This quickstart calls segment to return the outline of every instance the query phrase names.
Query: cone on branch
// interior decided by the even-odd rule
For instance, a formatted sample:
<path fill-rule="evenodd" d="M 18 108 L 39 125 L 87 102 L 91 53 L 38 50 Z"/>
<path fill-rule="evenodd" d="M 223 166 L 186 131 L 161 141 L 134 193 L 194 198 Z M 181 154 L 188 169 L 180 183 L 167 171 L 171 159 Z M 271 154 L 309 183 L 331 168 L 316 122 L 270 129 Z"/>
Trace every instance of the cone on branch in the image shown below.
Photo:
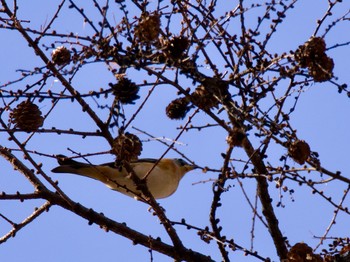
<path fill-rule="evenodd" d="M 135 83 L 128 79 L 123 77 L 124 78 L 119 79 L 118 83 L 114 84 L 109 84 L 112 88 L 114 96 L 123 104 L 134 104 L 134 101 L 140 98 L 138 95 L 139 89 L 139 88 Z"/>
<path fill-rule="evenodd" d="M 329 80 L 333 77 L 333 72 L 334 64 L 333 59 L 327 56 L 325 52 L 326 50 L 326 44 L 323 38 L 319 37 L 312 37 L 305 43 L 298 48 L 295 53 L 295 59 L 300 67 L 304 68 L 308 68 L 310 76 L 312 76 L 315 82 L 323 82 Z"/>
<path fill-rule="evenodd" d="M 58 47 L 54 50 L 53 51 L 51 55 L 53 63 L 60 66 L 63 65 L 67 64 L 69 63 L 71 59 L 71 55 L 69 50 L 65 47 L 63 46 L 59 46 L 61 47 Z"/>
<path fill-rule="evenodd" d="M 181 36 L 176 36 L 178 37 L 173 37 L 172 39 L 164 41 L 166 42 L 164 43 L 163 43 L 165 47 L 164 52 L 165 50 L 165 57 L 169 58 L 173 60 L 177 60 L 183 58 L 186 51 L 189 45 L 189 41 L 187 37 Z"/>
<path fill-rule="evenodd" d="M 323 82 L 331 79 L 333 75 L 332 70 L 333 72 L 334 64 L 333 59 L 327 56 L 323 56 L 320 60 L 315 62 L 310 68 L 309 66 L 309 74 L 313 77 L 315 82 Z"/>
<path fill-rule="evenodd" d="M 246 138 L 246 135 L 243 129 L 238 127 L 234 127 L 233 130 L 233 131 L 226 139 L 227 142 L 230 146 L 235 147 L 242 147 L 244 139 Z"/>
<path fill-rule="evenodd" d="M 191 108 L 188 98 L 184 97 L 183 98 L 179 98 L 172 101 L 166 108 L 166 112 L 167 116 L 171 119 L 179 120 L 185 118 L 186 115 Z"/>
<path fill-rule="evenodd" d="M 295 53 L 295 58 L 298 63 L 300 67 L 305 68 L 310 67 L 315 60 L 319 60 L 321 56 L 325 56 L 326 46 L 324 39 L 319 37 L 312 37 L 306 42 L 297 49 Z"/>
<path fill-rule="evenodd" d="M 290 146 L 288 150 L 289 155 L 293 158 L 294 161 L 302 165 L 309 157 L 311 153 L 311 151 L 309 145 L 303 140 L 295 140 Z"/>
<path fill-rule="evenodd" d="M 196 88 L 194 92 L 191 95 L 192 100 L 195 105 L 204 110 L 208 110 L 212 108 L 218 108 L 219 104 L 226 100 L 226 99 L 230 97 L 230 94 L 228 90 L 230 86 L 226 82 L 214 77 L 207 77 L 201 81 L 202 84 Z"/>
<path fill-rule="evenodd" d="M 160 33 L 160 27 L 161 25 L 160 16 L 158 13 L 150 14 L 146 12 L 142 14 L 140 19 L 138 25 L 136 25 L 134 33 L 137 40 L 143 43 L 149 44 L 158 40 L 158 37 Z"/>
<path fill-rule="evenodd" d="M 117 163 L 121 163 L 124 161 L 129 162 L 129 161 L 137 159 L 140 154 L 141 154 L 142 150 L 142 143 L 138 137 L 135 135 L 127 132 L 122 134 L 121 134 L 117 137 L 114 139 L 113 144 L 112 152 L 117 156 Z"/>
<path fill-rule="evenodd" d="M 199 85 L 191 95 L 191 97 L 194 103 L 195 104 L 200 108 L 206 110 L 208 110 L 215 107 L 216 108 L 218 107 L 219 103 L 219 102 L 212 94 L 207 91 L 203 85 Z"/>
<path fill-rule="evenodd" d="M 323 262 L 323 260 L 321 256 L 317 254 L 314 254 L 312 248 L 307 245 L 308 244 L 302 243 L 296 243 L 290 250 L 287 255 L 287 262 Z"/>
<path fill-rule="evenodd" d="M 43 126 L 44 118 L 42 117 L 42 113 L 40 110 L 37 105 L 29 101 L 24 101 L 19 104 L 10 114 L 10 119 L 11 123 L 15 124 L 15 127 L 25 131 L 28 132 L 33 132 L 37 131 L 39 127 Z"/>

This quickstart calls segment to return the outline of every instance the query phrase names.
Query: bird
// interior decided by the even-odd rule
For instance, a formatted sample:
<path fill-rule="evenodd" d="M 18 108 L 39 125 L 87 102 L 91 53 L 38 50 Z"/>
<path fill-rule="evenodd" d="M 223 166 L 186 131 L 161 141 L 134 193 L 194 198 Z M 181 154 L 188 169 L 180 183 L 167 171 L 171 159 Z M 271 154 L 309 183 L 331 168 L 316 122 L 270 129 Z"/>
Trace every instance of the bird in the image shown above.
<path fill-rule="evenodd" d="M 190 164 L 184 160 L 179 158 L 169 159 L 171 158 L 164 158 L 160 160 L 151 158 L 145 158 L 141 159 L 135 160 L 129 163 L 134 172 L 138 178 L 143 179 L 147 174 L 146 184 L 149 191 L 155 199 L 159 199 L 166 198 L 173 194 L 177 189 L 180 181 L 186 173 L 200 167 L 194 164 Z M 135 184 L 129 173 L 126 171 L 125 167 L 117 167 L 114 162 L 95 165 L 79 162 L 71 159 L 63 155 L 57 155 L 56 157 L 59 165 L 52 170 L 53 173 L 70 173 L 94 179 L 103 183 L 111 189 L 119 192 L 136 199 L 141 200 L 145 197 Z"/>

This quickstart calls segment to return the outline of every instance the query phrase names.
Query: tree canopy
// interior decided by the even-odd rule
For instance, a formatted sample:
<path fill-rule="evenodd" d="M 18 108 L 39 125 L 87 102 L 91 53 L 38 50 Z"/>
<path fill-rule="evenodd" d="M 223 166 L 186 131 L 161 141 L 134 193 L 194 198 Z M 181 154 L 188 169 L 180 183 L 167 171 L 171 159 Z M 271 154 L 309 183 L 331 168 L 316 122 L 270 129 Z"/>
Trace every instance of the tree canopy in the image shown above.
<path fill-rule="evenodd" d="M 160 261 L 171 258 L 177 261 L 279 261 L 350 261 L 348 232 L 349 210 L 348 123 L 346 119 L 349 106 L 348 72 L 350 4 L 340 0 L 319 1 L 282 0 L 255 1 L 185 0 L 79 1 L 67 0 L 22 2 L 1 0 L 0 19 L 0 32 L 2 36 L 2 76 L 0 82 L 0 154 L 1 158 L 0 187 L 0 248 L 6 251 L 26 234 L 34 234 L 45 228 L 59 228 L 59 232 L 47 232 L 53 239 L 61 233 L 92 231 L 91 239 L 102 239 L 92 243 L 86 259 L 92 259 L 94 254 L 100 258 Z M 88 164 L 95 164 L 112 161 L 116 169 L 125 168 L 142 193 L 142 201 L 136 201 L 102 187 L 97 181 L 51 173 L 61 154 Z M 139 158 L 155 158 L 155 165 L 163 158 L 181 158 L 202 169 L 186 175 L 175 194 L 163 200 L 155 200 L 147 187 L 147 177 L 139 180 L 130 163 Z M 75 239 L 77 248 L 83 246 L 84 238 L 72 235 L 54 243 L 64 249 Z M 85 223 L 82 227 L 68 214 L 72 214 Z M 39 237 L 34 239 L 28 250 L 34 250 Z M 64 260 L 64 254 L 57 254 L 57 260 Z M 102 230 L 110 233 L 100 236 Z M 42 240 L 49 239 L 42 233 Z"/>

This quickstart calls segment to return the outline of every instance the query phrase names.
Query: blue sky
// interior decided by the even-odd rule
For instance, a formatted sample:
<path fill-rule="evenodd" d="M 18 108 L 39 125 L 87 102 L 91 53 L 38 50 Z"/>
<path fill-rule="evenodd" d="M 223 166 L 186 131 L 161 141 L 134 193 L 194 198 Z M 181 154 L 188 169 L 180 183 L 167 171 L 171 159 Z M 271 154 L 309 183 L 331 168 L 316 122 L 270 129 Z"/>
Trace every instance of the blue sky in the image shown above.
<path fill-rule="evenodd" d="M 87 221 L 55 205 L 11 239 L 0 246 L 0 261 L 109 261 L 150 261 L 150 254 L 146 248 L 133 245 L 130 241 L 112 233 L 106 233 L 96 225 L 89 226 Z M 344 176 L 348 176 L 349 170 L 348 162 L 349 130 L 348 112 L 350 112 L 349 99 L 345 94 L 338 94 L 336 87 L 329 83 L 315 83 L 304 89 L 295 112 L 291 116 L 292 126 L 297 129 L 299 138 L 307 140 L 313 151 L 318 151 L 323 166 L 332 171 L 340 170 Z M 147 211 L 148 206 L 109 189 L 102 184 L 85 178 L 63 174 L 53 174 L 49 171 L 56 166 L 56 160 L 34 155 L 34 158 L 43 163 L 43 168 L 53 180 L 58 180 L 62 190 L 74 200 L 144 233 L 160 237 L 166 242 L 171 243 L 157 218 Z M 314 248 L 318 242 L 313 236 L 322 236 L 332 218 L 334 208 L 311 192 L 309 188 L 290 183 L 288 187 L 295 190 L 294 195 L 283 194 L 284 208 L 275 208 L 283 234 L 287 236 L 291 244 L 304 241 Z M 212 182 L 197 183 L 215 178 L 218 174 L 194 170 L 183 179 L 177 192 L 169 198 L 159 201 L 172 221 L 179 221 L 184 217 L 188 223 L 202 227 L 209 225 L 208 217 L 212 194 Z M 327 1 L 323 0 L 316 5 L 313 1 L 299 1 L 270 43 L 268 49 L 278 53 L 295 49 L 312 35 L 316 27 L 316 19 L 321 17 L 327 11 Z M 225 134 L 219 127 L 198 131 L 185 132 L 176 147 L 198 165 L 219 169 L 223 161 L 220 154 L 226 150 Z M 171 100 L 175 99 L 177 91 L 167 86 L 161 86 L 156 88 L 149 101 L 135 120 L 132 125 L 159 138 L 174 139 L 179 132 L 176 128 L 186 121 L 172 121 L 165 116 L 165 108 Z M 232 180 L 230 191 L 224 195 L 222 208 L 218 210 L 225 235 L 236 240 L 239 245 L 250 248 L 251 212 L 238 184 Z M 1 58 L 0 85 L 19 76 L 15 69 L 29 69 L 43 65 L 17 32 L 0 29 L 0 37 L 7 40 L 0 42 Z M 108 145 L 103 139 L 63 135 L 37 134 L 28 142 L 28 148 L 49 154 L 70 154 L 67 148 L 83 153 L 97 152 L 109 150 Z M 79 106 L 67 100 L 59 104 L 46 120 L 44 127 L 90 131 L 97 130 L 90 118 L 81 113 Z M 82 92 L 106 86 L 115 79 L 103 64 L 91 64 L 82 69 L 73 80 L 73 85 Z M 49 20 L 58 1 L 43 2 L 37 1 L 18 1 L 20 8 L 17 15 L 23 20 L 31 20 L 26 25 L 38 29 Z M 32 186 L 1 157 L 0 191 L 28 193 L 32 191 Z M 21 203 L 14 201 L 0 201 L 0 212 L 19 223 L 44 201 L 35 200 Z M 66 8 L 55 24 L 64 33 L 90 34 L 90 30 L 76 11 Z M 198 239 L 195 232 L 179 226 L 176 228 L 186 247 L 208 254 L 218 261 L 220 257 L 215 243 L 207 244 Z M 349 47 L 345 46 L 326 52 L 335 62 L 334 74 L 339 78 L 338 83 L 349 83 Z M 277 260 L 271 239 L 263 226 L 257 222 L 255 234 L 254 248 L 263 256 Z M 348 41 L 348 23 L 342 22 L 326 36 L 327 47 Z M 144 143 L 142 157 L 160 157 L 167 148 L 153 139 Z M 337 204 L 347 186 L 338 181 L 319 186 L 326 194 L 331 195 Z M 329 236 L 347 236 L 348 215 L 340 214 Z M 335 16 L 327 19 L 326 25 L 350 8 L 349 3 L 342 3 L 333 11 Z M 278 164 L 278 158 L 286 152 L 277 147 L 271 147 L 269 161 Z M 203 112 L 193 119 L 193 125 L 204 125 L 212 122 Z M 244 180 L 244 187 L 253 201 L 255 193 L 255 181 Z M 258 261 L 237 251 L 230 258 L 237 261 Z M 52 91 L 60 92 L 62 85 L 52 77 L 47 84 Z M 108 154 L 91 158 L 94 163 L 113 161 L 113 157 Z M 128 72 L 128 77 L 140 83 L 144 76 L 135 70 Z M 0 132 L 0 145 L 14 147 L 5 133 Z M 6 234 L 10 228 L 6 221 L 0 220 L 0 234 Z M 154 261 L 173 261 L 168 257 L 153 252 Z M 217 12 L 233 8 L 237 1 L 230 5 L 224 0 Z M 128 105 L 124 107 L 127 118 L 135 112 L 136 107 Z M 50 109 L 50 101 L 38 104 L 44 113 Z M 234 158 L 244 158 L 243 150 L 235 149 L 233 154 Z M 270 189 L 276 205 L 280 191 Z M 28 82 L 21 82 L 9 87 L 16 91 Z M 93 17 L 98 15 L 91 5 L 86 11 Z M 144 140 L 149 138 L 133 129 L 128 129 Z M 141 89 L 141 98 L 147 95 L 149 86 Z M 180 157 L 173 150 L 166 157 Z M 20 139 L 26 139 L 29 134 L 20 134 Z M 252 20 L 254 25 L 255 11 L 251 11 Z M 98 114 L 105 115 L 107 111 L 97 110 Z M 292 166 L 299 167 L 295 162 L 289 162 Z M 230 25 L 234 29 L 236 25 L 232 21 Z M 95 102 L 90 99 L 89 103 L 94 106 Z M 319 175 L 311 173 L 317 180 Z M 35 77 L 28 81 L 34 83 Z M 322 26 L 320 34 L 325 32 Z M 348 199 L 343 205 L 349 205 Z"/>

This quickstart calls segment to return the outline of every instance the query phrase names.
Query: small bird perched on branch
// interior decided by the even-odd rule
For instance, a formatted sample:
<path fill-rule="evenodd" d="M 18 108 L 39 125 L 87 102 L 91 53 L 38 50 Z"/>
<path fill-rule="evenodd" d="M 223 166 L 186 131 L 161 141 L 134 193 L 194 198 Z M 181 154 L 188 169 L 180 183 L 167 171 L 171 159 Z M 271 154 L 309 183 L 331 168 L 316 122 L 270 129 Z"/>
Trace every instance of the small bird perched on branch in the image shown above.
<path fill-rule="evenodd" d="M 180 181 L 187 172 L 200 167 L 188 163 L 182 159 L 162 159 L 157 163 L 157 159 L 145 158 L 147 159 L 138 159 L 129 163 L 135 174 L 142 180 L 147 175 L 146 182 L 148 189 L 155 199 L 165 198 L 173 194 L 177 189 Z M 115 166 L 114 162 L 98 165 L 94 165 L 78 162 L 61 155 L 57 155 L 59 166 L 51 170 L 55 173 L 71 173 L 95 179 L 100 181 L 113 190 L 115 190 L 131 197 L 137 198 L 144 195 L 137 188 L 137 187 L 129 174 L 124 167 L 119 168 Z"/>

